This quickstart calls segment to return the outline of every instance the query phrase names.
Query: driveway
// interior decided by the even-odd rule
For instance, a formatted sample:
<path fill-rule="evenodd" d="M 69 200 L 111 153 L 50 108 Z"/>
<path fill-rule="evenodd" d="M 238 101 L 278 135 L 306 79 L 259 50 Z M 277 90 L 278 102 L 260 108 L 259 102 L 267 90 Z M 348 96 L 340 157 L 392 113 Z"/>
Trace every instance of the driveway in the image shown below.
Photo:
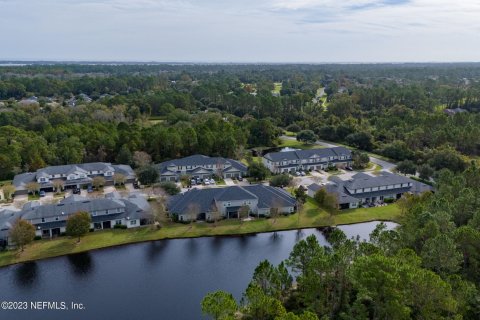
<path fill-rule="evenodd" d="M 236 185 L 232 179 L 230 178 L 225 178 L 224 180 L 226 185 L 229 186 L 234 186 Z"/>

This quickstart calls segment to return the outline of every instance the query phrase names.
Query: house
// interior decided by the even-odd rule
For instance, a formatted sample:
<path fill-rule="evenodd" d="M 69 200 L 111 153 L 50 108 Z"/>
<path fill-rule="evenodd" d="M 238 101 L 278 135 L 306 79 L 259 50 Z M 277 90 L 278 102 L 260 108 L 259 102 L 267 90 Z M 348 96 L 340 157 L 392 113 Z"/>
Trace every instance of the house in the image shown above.
<path fill-rule="evenodd" d="M 87 212 L 91 215 L 92 220 L 91 229 L 95 230 L 108 229 L 114 228 L 115 225 L 123 225 L 129 228 L 137 227 L 146 223 L 150 220 L 151 214 L 151 209 L 149 203 L 142 197 L 138 195 L 131 195 L 127 198 L 122 198 L 117 194 L 107 194 L 105 198 L 88 198 L 77 195 L 73 195 L 62 200 L 56 204 L 41 204 L 37 201 L 26 203 L 18 215 L 21 218 L 28 221 L 34 225 L 36 229 L 36 235 L 45 238 L 49 238 L 61 235 L 66 231 L 66 221 L 71 215 L 80 211 Z"/>
<path fill-rule="evenodd" d="M 122 174 L 125 178 L 125 183 L 131 183 L 135 181 L 136 177 L 132 168 L 128 165 L 113 165 L 110 163 L 96 162 L 94 163 L 74 164 L 68 165 L 52 166 L 40 169 L 35 172 L 29 172 L 16 175 L 13 180 L 13 184 L 16 188 L 15 195 L 28 194 L 27 185 L 31 182 L 36 182 L 40 184 L 40 190 L 47 191 L 53 191 L 54 186 L 53 183 L 54 180 L 63 180 L 65 189 L 74 188 L 79 188 L 87 185 L 91 185 L 94 177 L 99 176 L 105 177 L 106 185 L 114 185 L 114 174 Z"/>
<path fill-rule="evenodd" d="M 427 191 L 432 191 L 432 187 L 428 185 L 403 176 L 391 173 L 387 171 L 382 171 L 377 175 L 371 175 L 364 173 L 357 173 L 347 180 L 343 180 L 338 177 L 332 177 L 328 183 L 323 186 L 316 184 L 312 184 L 307 187 L 307 194 L 312 197 L 321 188 L 325 188 L 327 192 L 336 194 L 338 203 L 340 209 L 356 208 L 363 204 L 380 203 L 388 199 L 396 200 L 402 197 L 404 193 L 420 194 Z"/>
<path fill-rule="evenodd" d="M 237 218 L 239 213 L 240 208 L 247 206 L 250 214 L 258 216 L 270 216 L 272 208 L 280 213 L 286 214 L 293 213 L 296 209 L 296 199 L 282 189 L 258 184 L 260 185 L 240 186 L 233 186 L 221 188 L 197 189 L 192 189 L 182 194 L 176 195 L 169 199 L 167 206 L 170 215 L 176 215 L 179 221 L 204 220 L 212 220 L 214 212 L 218 212 L 223 218 Z"/>
<path fill-rule="evenodd" d="M 167 161 L 155 165 L 159 172 L 160 181 L 179 181 L 179 178 L 183 175 L 188 175 L 194 178 L 209 178 L 215 175 L 224 178 L 233 178 L 246 176 L 247 171 L 247 167 L 238 161 L 219 157 L 210 157 L 202 155 L 193 155 L 184 158 Z"/>
<path fill-rule="evenodd" d="M 300 171 L 321 170 L 325 170 L 330 166 L 334 166 L 343 168 L 352 165 L 352 155 L 350 150 L 344 147 L 336 147 L 332 148 L 328 148 L 305 150 L 296 150 L 292 151 L 268 153 L 264 155 L 262 160 L 264 165 L 274 174 Z"/>
<path fill-rule="evenodd" d="M 19 219 L 20 215 L 20 211 L 15 211 L 7 209 L 3 209 L 1 210 L 0 211 L 0 249 L 7 247 L 7 246 L 12 243 L 9 241 L 9 234 L 10 230 L 17 219 Z"/>

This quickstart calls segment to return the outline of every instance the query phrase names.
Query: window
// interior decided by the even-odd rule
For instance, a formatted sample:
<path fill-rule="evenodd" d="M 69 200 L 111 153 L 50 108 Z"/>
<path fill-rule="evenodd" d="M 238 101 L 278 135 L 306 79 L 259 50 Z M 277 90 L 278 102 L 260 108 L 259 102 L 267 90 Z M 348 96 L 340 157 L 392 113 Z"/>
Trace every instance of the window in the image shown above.
<path fill-rule="evenodd" d="M 136 225 L 136 220 L 131 220 L 130 223 L 130 225 Z"/>
<path fill-rule="evenodd" d="M 55 220 L 58 221 L 59 219 L 59 217 L 55 217 Z"/>
<path fill-rule="evenodd" d="M 46 221 L 45 218 L 42 218 L 41 221 L 44 222 Z"/>
<path fill-rule="evenodd" d="M 122 220 L 116 220 L 115 224 L 117 225 L 121 225 L 122 224 Z"/>

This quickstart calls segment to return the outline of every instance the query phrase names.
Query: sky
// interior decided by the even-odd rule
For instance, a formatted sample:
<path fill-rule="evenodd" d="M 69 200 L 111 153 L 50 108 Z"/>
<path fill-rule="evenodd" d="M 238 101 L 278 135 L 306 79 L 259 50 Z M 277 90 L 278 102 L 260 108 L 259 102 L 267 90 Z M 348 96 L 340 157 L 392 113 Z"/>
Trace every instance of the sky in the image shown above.
<path fill-rule="evenodd" d="M 174 0 L 0 0 L 0 60 L 100 61 L 213 62 L 279 63 L 290 62 L 308 63 L 363 62 L 445 62 L 480 61 L 480 0 Z"/>

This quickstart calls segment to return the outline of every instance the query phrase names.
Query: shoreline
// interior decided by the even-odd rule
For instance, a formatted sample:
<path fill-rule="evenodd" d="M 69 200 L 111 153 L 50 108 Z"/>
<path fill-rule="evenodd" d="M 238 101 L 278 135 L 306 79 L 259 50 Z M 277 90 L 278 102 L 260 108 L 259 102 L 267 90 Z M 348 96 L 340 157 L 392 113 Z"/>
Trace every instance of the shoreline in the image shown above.
<path fill-rule="evenodd" d="M 372 222 L 374 221 L 399 223 L 400 212 L 383 217 L 379 214 L 367 217 L 351 217 L 355 212 L 343 214 L 348 215 L 349 220 L 341 219 L 342 214 L 331 217 L 318 217 L 315 221 L 301 223 L 296 214 L 285 217 L 280 217 L 272 224 L 270 219 L 263 219 L 250 222 L 244 222 L 224 220 L 222 224 L 215 226 L 207 223 L 191 224 L 175 224 L 166 226 L 154 231 L 151 226 L 146 226 L 128 230 L 107 230 L 92 232 L 83 237 L 81 242 L 77 244 L 75 239 L 68 237 L 61 237 L 53 239 L 35 241 L 26 247 L 24 252 L 20 254 L 17 250 L 8 250 L 0 253 L 0 268 L 13 265 L 75 254 L 133 244 L 137 244 L 162 240 L 189 239 L 212 237 L 235 237 L 253 235 L 261 233 L 267 233 L 317 228 L 336 227 L 342 225 L 348 225 Z M 293 224 L 289 222 L 294 219 Z"/>

